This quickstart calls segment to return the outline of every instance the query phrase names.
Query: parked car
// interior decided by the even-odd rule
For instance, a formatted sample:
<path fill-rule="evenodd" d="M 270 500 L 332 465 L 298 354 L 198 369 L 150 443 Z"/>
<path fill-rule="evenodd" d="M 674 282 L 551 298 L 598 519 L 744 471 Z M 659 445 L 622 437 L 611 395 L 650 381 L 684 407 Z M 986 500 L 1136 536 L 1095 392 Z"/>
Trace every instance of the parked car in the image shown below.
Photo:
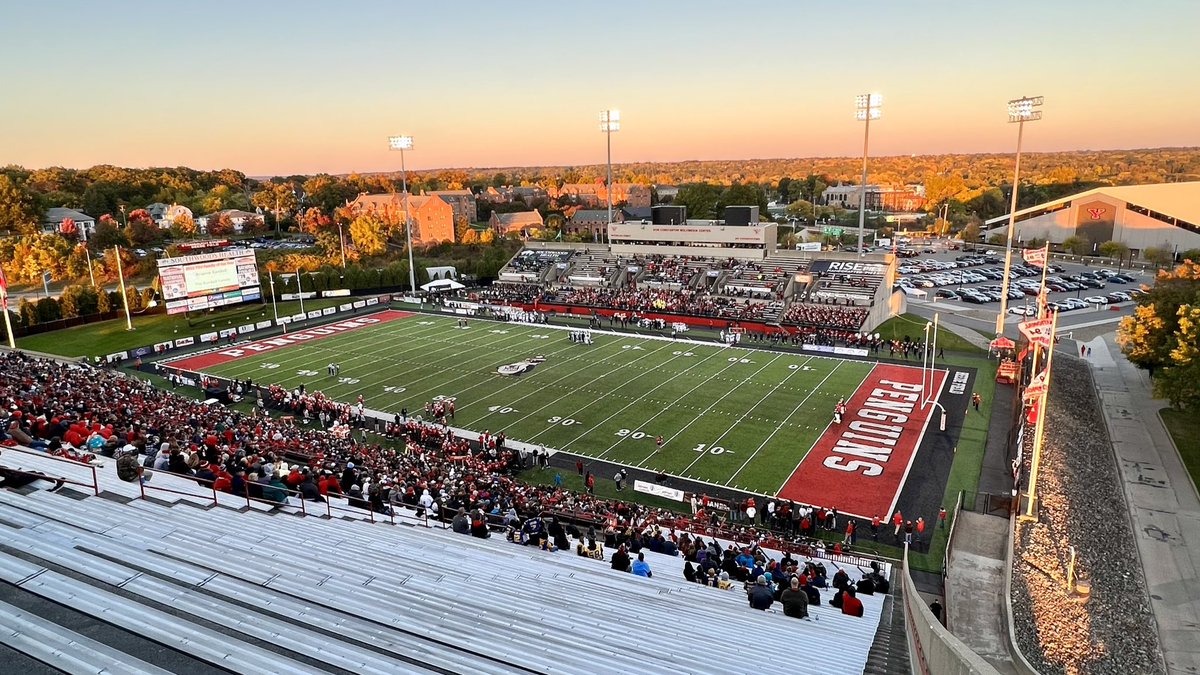
<path fill-rule="evenodd" d="M 960 299 L 960 296 L 955 291 L 948 289 L 938 289 L 934 294 L 934 298 L 942 298 L 946 299 L 955 300 Z"/>
<path fill-rule="evenodd" d="M 1032 316 L 1036 316 L 1037 312 L 1036 308 L 1024 306 L 1013 306 L 1008 309 L 1008 313 L 1019 316 L 1024 316 L 1028 317 Z"/>
<path fill-rule="evenodd" d="M 1104 296 L 1091 296 L 1084 298 L 1085 302 L 1094 305 L 1105 305 L 1109 304 L 1109 299 Z"/>

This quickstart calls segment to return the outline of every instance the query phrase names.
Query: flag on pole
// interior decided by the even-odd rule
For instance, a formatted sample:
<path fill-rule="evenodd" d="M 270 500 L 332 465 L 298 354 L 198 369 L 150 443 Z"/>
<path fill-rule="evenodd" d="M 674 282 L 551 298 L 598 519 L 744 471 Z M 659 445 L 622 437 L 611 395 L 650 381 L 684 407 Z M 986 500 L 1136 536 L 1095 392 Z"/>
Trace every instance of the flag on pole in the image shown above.
<path fill-rule="evenodd" d="M 2 267 L 0 267 L 0 303 L 5 311 L 8 306 L 7 297 L 8 299 L 7 282 L 6 277 L 3 271 Z"/>
<path fill-rule="evenodd" d="M 1048 245 L 1046 248 L 1036 249 L 1026 249 L 1021 252 L 1025 263 L 1044 268 L 1047 262 L 1048 250 Z"/>
<path fill-rule="evenodd" d="M 1046 389 L 1047 372 L 1044 370 L 1032 378 L 1026 387 L 1023 393 L 1023 400 L 1027 403 L 1040 398 L 1044 393 Z"/>
<path fill-rule="evenodd" d="M 1027 338 L 1031 343 L 1040 345 L 1044 348 L 1050 348 L 1052 341 L 1053 322 L 1052 318 L 1046 318 L 1023 322 L 1018 324 L 1018 328 L 1021 334 Z"/>

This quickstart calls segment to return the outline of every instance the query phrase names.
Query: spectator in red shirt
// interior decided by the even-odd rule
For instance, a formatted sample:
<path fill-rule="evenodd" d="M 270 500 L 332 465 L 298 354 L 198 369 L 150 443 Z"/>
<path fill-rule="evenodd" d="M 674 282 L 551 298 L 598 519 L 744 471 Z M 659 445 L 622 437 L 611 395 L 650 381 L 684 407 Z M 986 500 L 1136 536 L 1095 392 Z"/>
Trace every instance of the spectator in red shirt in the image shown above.
<path fill-rule="evenodd" d="M 859 617 L 863 617 L 864 611 L 862 602 L 855 597 L 856 593 L 853 587 L 847 587 L 842 600 L 842 614 Z"/>

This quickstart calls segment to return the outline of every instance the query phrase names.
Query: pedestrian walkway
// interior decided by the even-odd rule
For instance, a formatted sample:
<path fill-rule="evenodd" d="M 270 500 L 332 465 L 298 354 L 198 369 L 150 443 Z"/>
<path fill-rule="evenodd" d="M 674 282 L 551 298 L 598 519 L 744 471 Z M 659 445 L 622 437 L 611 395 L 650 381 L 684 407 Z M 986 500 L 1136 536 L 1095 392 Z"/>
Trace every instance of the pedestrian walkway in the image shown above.
<path fill-rule="evenodd" d="M 946 586 L 947 627 L 966 645 L 1002 673 L 1016 673 L 1010 654 L 1005 612 L 997 610 L 1005 605 L 1006 547 L 1009 541 L 1008 535 L 1009 519 L 963 511 L 958 514 L 949 564 L 951 572 L 947 577 Z"/>
<path fill-rule="evenodd" d="M 1120 352 L 1111 333 L 1103 339 L 1104 357 L 1098 344 L 1088 343 L 1093 349 L 1091 361 L 1131 515 L 1135 535 L 1168 672 L 1184 674 L 1200 674 L 1200 498 L 1157 412 L 1166 405 L 1163 401 L 1153 399 L 1147 374 L 1129 363 Z"/>

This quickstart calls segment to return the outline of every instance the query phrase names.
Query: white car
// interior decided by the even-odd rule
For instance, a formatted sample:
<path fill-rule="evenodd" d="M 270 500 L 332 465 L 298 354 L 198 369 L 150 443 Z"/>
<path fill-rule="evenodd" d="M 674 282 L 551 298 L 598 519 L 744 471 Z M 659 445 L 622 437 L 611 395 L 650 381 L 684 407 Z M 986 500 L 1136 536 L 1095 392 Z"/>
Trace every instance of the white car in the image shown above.
<path fill-rule="evenodd" d="M 1079 299 L 1080 298 L 1067 298 L 1060 302 L 1072 309 L 1081 309 L 1086 308 L 1089 306 L 1087 302 Z"/>
<path fill-rule="evenodd" d="M 1036 316 L 1037 312 L 1036 308 L 1023 306 L 1016 306 L 1008 308 L 1008 313 L 1019 316 L 1031 317 Z"/>
<path fill-rule="evenodd" d="M 1090 304 L 1095 305 L 1106 305 L 1109 303 L 1109 299 L 1103 296 L 1090 296 L 1085 298 L 1084 297 L 1084 301 Z"/>

